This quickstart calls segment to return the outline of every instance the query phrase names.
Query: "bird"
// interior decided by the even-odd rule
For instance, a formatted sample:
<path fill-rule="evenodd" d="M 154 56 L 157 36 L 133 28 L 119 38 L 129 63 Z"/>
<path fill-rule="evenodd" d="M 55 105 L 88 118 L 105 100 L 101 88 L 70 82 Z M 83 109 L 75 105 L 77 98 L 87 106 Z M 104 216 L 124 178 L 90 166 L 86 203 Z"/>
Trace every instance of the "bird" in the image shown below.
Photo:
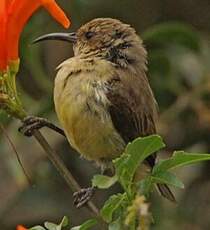
<path fill-rule="evenodd" d="M 124 151 L 127 144 L 136 138 L 156 134 L 156 122 L 158 115 L 158 106 L 149 82 L 147 75 L 147 53 L 142 40 L 133 27 L 117 19 L 107 18 L 96 18 L 81 26 L 76 32 L 66 33 L 54 33 L 43 35 L 34 40 L 34 43 L 47 40 L 60 40 L 72 43 L 74 55 L 63 62 L 58 66 L 54 86 L 54 102 L 57 115 L 63 130 L 51 124 L 45 119 L 40 119 L 31 117 L 27 118 L 22 128 L 28 136 L 32 135 L 34 129 L 38 129 L 47 126 L 57 131 L 66 137 L 73 148 L 84 158 L 95 162 L 103 168 L 109 167 L 112 160 L 120 156 Z M 146 159 L 143 165 L 139 170 L 140 178 L 153 168 L 156 162 L 156 153 Z M 175 202 L 175 197 L 166 184 L 156 184 L 161 195 L 171 201 Z"/>

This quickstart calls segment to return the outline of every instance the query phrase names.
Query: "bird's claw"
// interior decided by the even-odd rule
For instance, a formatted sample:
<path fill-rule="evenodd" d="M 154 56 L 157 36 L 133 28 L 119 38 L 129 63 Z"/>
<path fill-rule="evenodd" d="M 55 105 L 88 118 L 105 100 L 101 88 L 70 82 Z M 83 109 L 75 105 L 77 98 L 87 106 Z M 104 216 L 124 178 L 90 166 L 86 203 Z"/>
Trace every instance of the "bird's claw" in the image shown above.
<path fill-rule="evenodd" d="M 40 129 L 46 125 L 47 120 L 43 118 L 32 116 L 28 116 L 23 120 L 23 124 L 19 127 L 18 131 L 24 134 L 25 136 L 30 137 L 33 135 L 34 131 Z"/>
<path fill-rule="evenodd" d="M 79 190 L 81 191 L 76 192 L 73 194 L 74 200 L 74 205 L 77 207 L 75 208 L 79 208 L 85 205 L 92 197 L 94 193 L 95 189 L 94 187 L 88 187 L 90 188 L 86 188 Z"/>

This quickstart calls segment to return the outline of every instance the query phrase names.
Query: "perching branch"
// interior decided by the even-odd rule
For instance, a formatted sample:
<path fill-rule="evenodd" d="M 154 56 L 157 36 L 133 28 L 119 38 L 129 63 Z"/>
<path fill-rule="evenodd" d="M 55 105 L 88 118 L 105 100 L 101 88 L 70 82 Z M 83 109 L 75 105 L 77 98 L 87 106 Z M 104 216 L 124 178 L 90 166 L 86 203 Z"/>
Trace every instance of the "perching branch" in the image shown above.
<path fill-rule="evenodd" d="M 59 156 L 51 147 L 47 141 L 40 132 L 41 131 L 35 130 L 33 135 L 42 147 L 47 155 L 47 156 L 49 159 L 53 164 L 60 174 L 64 179 L 69 187 L 74 193 L 82 188 L 80 186 L 71 173 L 66 167 L 62 160 Z M 87 204 L 88 209 L 92 212 L 93 216 L 97 215 L 98 217 L 99 212 L 97 207 L 95 206 L 93 202 L 89 201 Z"/>
<path fill-rule="evenodd" d="M 7 71 L 1 72 L 0 73 L 0 109 L 1 109 L 5 110 L 8 114 L 15 118 L 20 120 L 23 122 L 24 119 L 27 115 L 22 105 L 21 101 L 17 92 L 15 81 L 17 72 L 18 72 L 19 66 L 19 62 L 14 63 L 8 67 Z M 72 175 L 66 167 L 63 162 L 57 154 L 50 146 L 47 141 L 42 135 L 39 131 L 35 131 L 34 136 L 39 143 L 45 151 L 48 157 L 59 172 L 60 174 L 65 180 L 72 191 L 77 191 L 81 189 L 79 185 Z M 98 217 L 99 212 L 97 208 L 92 202 L 88 202 L 88 207 L 92 214 L 97 215 Z"/>

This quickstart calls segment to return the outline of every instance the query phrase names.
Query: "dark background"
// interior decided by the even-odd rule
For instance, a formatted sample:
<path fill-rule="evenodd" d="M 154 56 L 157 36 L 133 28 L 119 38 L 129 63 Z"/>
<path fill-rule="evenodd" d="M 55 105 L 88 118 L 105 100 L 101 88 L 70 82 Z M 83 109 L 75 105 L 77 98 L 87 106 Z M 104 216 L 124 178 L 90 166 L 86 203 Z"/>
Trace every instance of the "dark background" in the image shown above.
<path fill-rule="evenodd" d="M 210 0 L 173 0 L 63 0 L 58 2 L 63 7 L 72 21 L 71 31 L 75 30 L 84 23 L 96 17 L 110 17 L 117 18 L 132 25 L 145 40 L 145 44 L 149 52 L 149 78 L 160 108 L 160 115 L 158 123 L 158 131 L 163 137 L 167 145 L 165 152 L 160 153 L 160 157 L 169 155 L 175 150 L 184 150 L 194 152 L 210 152 L 210 48 L 209 44 L 210 32 Z M 33 138 L 28 139 L 17 132 L 20 123 L 1 112 L 0 119 L 15 146 L 32 181 L 32 185 L 29 185 L 16 159 L 15 154 L 4 135 L 0 132 L 0 225 L 2 230 L 14 230 L 17 224 L 23 224 L 29 226 L 40 224 L 45 220 L 57 222 L 65 215 L 69 216 L 72 224 L 79 224 L 88 218 L 89 214 L 86 209 L 76 210 L 72 205 L 72 193 L 47 158 L 43 151 Z M 52 41 L 38 45 L 29 45 L 33 39 L 42 34 L 63 30 L 44 10 L 40 10 L 32 18 L 25 28 L 21 41 L 21 69 L 18 75 L 18 88 L 25 107 L 29 114 L 43 116 L 58 124 L 54 109 L 52 97 L 53 89 L 53 83 L 56 72 L 55 67 L 64 60 L 72 55 L 72 47 L 62 42 Z M 174 189 L 178 202 L 176 206 L 160 198 L 156 193 L 152 197 L 151 208 L 155 221 L 152 228 L 156 230 L 190 229 L 194 230 L 209 229 L 210 223 L 210 162 L 200 164 L 176 170 L 176 174 L 185 184 L 185 190 Z M 51 144 L 58 152 L 82 186 L 88 186 L 93 175 L 98 171 L 94 164 L 81 159 L 79 155 L 75 154 L 65 139 L 49 130 L 44 129 L 43 133 Z M 150 34 L 157 25 L 164 23 L 168 29 L 157 45 L 155 36 L 151 38 Z M 96 195 L 95 200 L 99 207 L 109 194 L 115 190 L 106 192 L 102 191 Z M 182 25 L 186 31 L 190 30 L 191 37 L 186 39 L 181 30 Z M 178 35 L 169 29 L 174 28 L 179 31 Z"/>

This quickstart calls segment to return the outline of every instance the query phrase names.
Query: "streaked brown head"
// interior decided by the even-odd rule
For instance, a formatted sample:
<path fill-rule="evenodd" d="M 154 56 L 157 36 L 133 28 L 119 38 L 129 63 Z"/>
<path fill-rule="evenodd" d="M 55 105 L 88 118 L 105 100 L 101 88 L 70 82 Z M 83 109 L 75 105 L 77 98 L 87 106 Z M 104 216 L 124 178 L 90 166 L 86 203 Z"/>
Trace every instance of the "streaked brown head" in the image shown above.
<path fill-rule="evenodd" d="M 117 64 L 123 65 L 135 62 L 136 58 L 141 60 L 142 64 L 146 62 L 146 52 L 142 44 L 142 41 L 131 26 L 120 21 L 116 19 L 108 18 L 98 18 L 94 19 L 80 27 L 76 33 L 55 33 L 42 36 L 34 41 L 37 42 L 44 40 L 56 39 L 68 41 L 73 43 L 73 47 L 75 56 L 79 55 L 84 58 L 87 57 L 99 57 L 104 58 Z"/>

